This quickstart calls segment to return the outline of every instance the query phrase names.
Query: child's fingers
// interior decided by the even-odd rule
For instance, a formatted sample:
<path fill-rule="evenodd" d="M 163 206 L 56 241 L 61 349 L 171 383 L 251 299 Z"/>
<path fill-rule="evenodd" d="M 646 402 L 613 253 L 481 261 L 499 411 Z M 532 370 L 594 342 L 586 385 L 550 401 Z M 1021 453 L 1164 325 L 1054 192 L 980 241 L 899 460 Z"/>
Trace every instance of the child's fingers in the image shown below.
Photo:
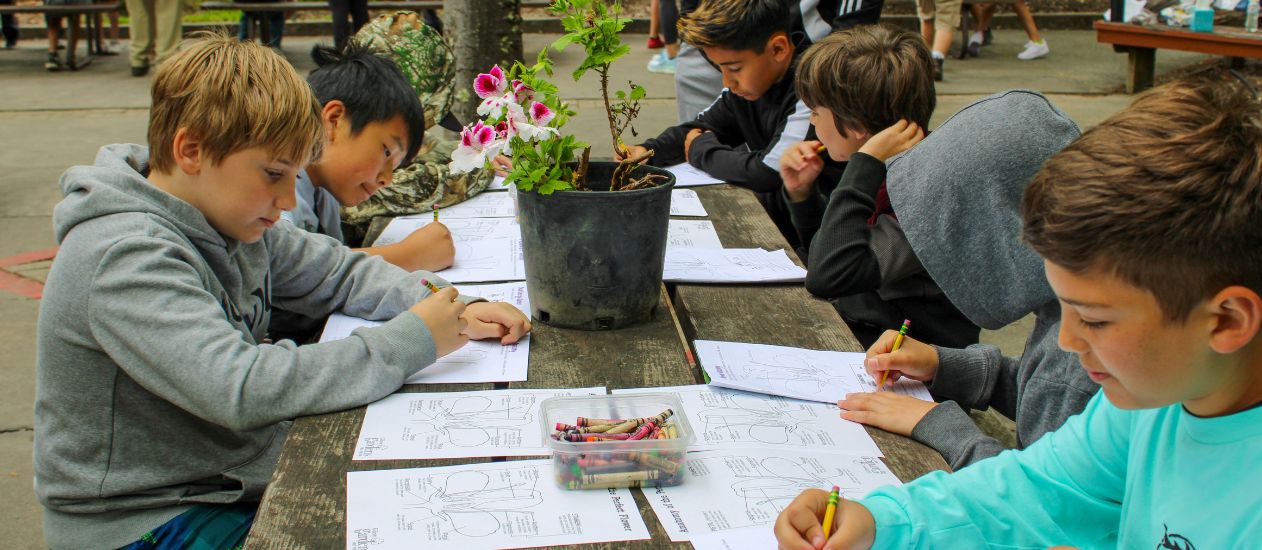
<path fill-rule="evenodd" d="M 774 527 L 777 540 L 781 548 L 789 550 L 817 550 L 823 546 L 825 541 L 820 518 L 826 505 L 827 493 L 817 489 L 810 489 L 800 494 L 778 517 Z"/>
<path fill-rule="evenodd" d="M 507 327 L 508 331 L 501 340 L 501 344 L 510 344 L 518 342 L 521 338 L 531 330 L 531 325 L 529 321 L 523 317 L 517 322 L 512 323 Z"/>

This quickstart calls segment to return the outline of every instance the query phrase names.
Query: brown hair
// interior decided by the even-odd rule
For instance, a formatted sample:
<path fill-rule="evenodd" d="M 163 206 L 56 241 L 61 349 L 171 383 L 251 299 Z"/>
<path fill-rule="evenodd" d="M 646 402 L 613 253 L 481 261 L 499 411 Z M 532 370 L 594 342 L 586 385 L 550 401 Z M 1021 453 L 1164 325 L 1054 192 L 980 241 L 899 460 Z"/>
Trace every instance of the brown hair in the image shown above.
<path fill-rule="evenodd" d="M 700 49 L 713 47 L 734 50 L 750 50 L 761 55 L 771 37 L 778 32 L 787 34 L 791 29 L 791 13 L 786 0 L 703 0 L 695 11 L 681 17 L 677 24 L 680 40 Z"/>
<path fill-rule="evenodd" d="M 859 26 L 832 34 L 807 49 L 799 60 L 796 78 L 796 91 L 799 99 L 809 107 L 824 107 L 831 111 L 839 131 L 845 135 L 848 131 L 876 133 L 905 118 L 926 129 L 936 105 L 931 53 L 920 35 L 885 24 Z"/>
<path fill-rule="evenodd" d="M 318 157 L 323 138 L 319 104 L 306 82 L 285 59 L 267 47 L 217 34 L 204 33 L 159 67 L 151 89 L 152 102 L 148 132 L 151 170 L 169 172 L 176 168 L 172 146 L 177 131 L 184 127 L 197 138 L 211 163 L 219 163 L 229 154 L 248 148 L 263 147 L 280 159 L 295 163 L 307 162 Z"/>
<path fill-rule="evenodd" d="M 1048 161 L 1028 186 L 1023 199 L 1024 239 L 1047 260 L 1077 274 L 1101 269 L 1153 294 L 1169 322 L 1183 321 L 1196 305 L 1229 285 L 1242 285 L 1262 293 L 1262 112 L 1251 87 L 1236 78 L 1217 76 L 1181 80 L 1156 88 L 1136 99 L 1132 105 L 1086 133 Z"/>

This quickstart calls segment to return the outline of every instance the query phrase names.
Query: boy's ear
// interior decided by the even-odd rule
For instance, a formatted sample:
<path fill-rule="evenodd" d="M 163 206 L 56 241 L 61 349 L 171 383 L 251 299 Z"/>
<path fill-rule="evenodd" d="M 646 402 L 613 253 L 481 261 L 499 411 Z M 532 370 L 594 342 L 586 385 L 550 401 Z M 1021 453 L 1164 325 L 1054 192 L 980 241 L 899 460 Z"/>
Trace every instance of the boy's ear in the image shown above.
<path fill-rule="evenodd" d="M 346 108 L 343 102 L 339 100 L 331 100 L 324 105 L 321 113 L 321 117 L 327 141 L 333 141 L 338 127 L 343 124 L 349 124 Z"/>
<path fill-rule="evenodd" d="M 781 32 L 776 32 L 769 38 L 767 48 L 770 52 L 773 58 L 782 62 L 787 60 L 792 57 L 793 49 L 787 33 Z"/>
<path fill-rule="evenodd" d="M 1247 287 L 1237 285 L 1228 287 L 1218 292 L 1209 302 L 1213 319 L 1210 337 L 1210 346 L 1215 352 L 1223 354 L 1233 353 L 1251 343 L 1257 335 L 1262 324 L 1262 297 Z"/>
<path fill-rule="evenodd" d="M 190 132 L 188 128 L 179 128 L 172 141 L 172 150 L 175 163 L 179 170 L 185 174 L 190 176 L 199 174 L 204 161 L 199 138 Z"/>

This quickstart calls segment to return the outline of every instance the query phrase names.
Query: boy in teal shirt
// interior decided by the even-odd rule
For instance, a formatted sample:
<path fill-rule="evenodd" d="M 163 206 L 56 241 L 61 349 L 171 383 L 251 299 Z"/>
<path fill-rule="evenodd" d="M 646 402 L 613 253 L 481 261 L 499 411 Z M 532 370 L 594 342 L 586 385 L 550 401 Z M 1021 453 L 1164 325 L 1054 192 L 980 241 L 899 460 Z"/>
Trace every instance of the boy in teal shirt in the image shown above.
<path fill-rule="evenodd" d="M 821 523 L 827 496 L 822 490 L 807 490 L 779 515 L 775 528 L 781 547 L 791 550 L 858 548 L 955 547 L 1044 548 L 1061 544 L 1087 548 L 1230 548 L 1262 536 L 1262 492 L 1258 491 L 1262 459 L 1262 273 L 1262 116 L 1253 88 L 1233 78 L 1179 81 L 1150 92 L 1050 159 L 1026 190 L 1023 206 L 1024 238 L 1045 260 L 1048 278 L 1062 304 L 1061 347 L 1078 354 L 1085 370 L 1102 388 L 1083 413 L 1023 451 L 1009 451 L 953 474 L 935 472 L 899 488 L 885 488 L 839 507 L 832 536 L 824 540 Z"/>

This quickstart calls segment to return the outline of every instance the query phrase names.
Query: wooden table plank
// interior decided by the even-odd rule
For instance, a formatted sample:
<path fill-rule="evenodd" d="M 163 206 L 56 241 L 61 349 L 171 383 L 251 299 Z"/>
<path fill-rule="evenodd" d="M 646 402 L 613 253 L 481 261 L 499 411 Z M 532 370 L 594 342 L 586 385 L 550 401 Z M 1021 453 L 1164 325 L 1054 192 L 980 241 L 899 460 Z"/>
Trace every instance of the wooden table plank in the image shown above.
<path fill-rule="evenodd" d="M 791 285 L 752 286 L 724 285 L 677 285 L 674 290 L 675 307 L 690 339 L 699 339 L 758 343 L 837 351 L 864 351 L 830 303 L 810 295 L 800 283 Z M 784 249 L 795 262 L 802 264 L 750 191 L 729 185 L 697 188 L 724 247 L 747 248 Z M 906 481 L 937 469 L 949 470 L 940 453 L 904 437 L 869 427 L 867 431 L 886 455 L 885 461 L 899 478 Z"/>

